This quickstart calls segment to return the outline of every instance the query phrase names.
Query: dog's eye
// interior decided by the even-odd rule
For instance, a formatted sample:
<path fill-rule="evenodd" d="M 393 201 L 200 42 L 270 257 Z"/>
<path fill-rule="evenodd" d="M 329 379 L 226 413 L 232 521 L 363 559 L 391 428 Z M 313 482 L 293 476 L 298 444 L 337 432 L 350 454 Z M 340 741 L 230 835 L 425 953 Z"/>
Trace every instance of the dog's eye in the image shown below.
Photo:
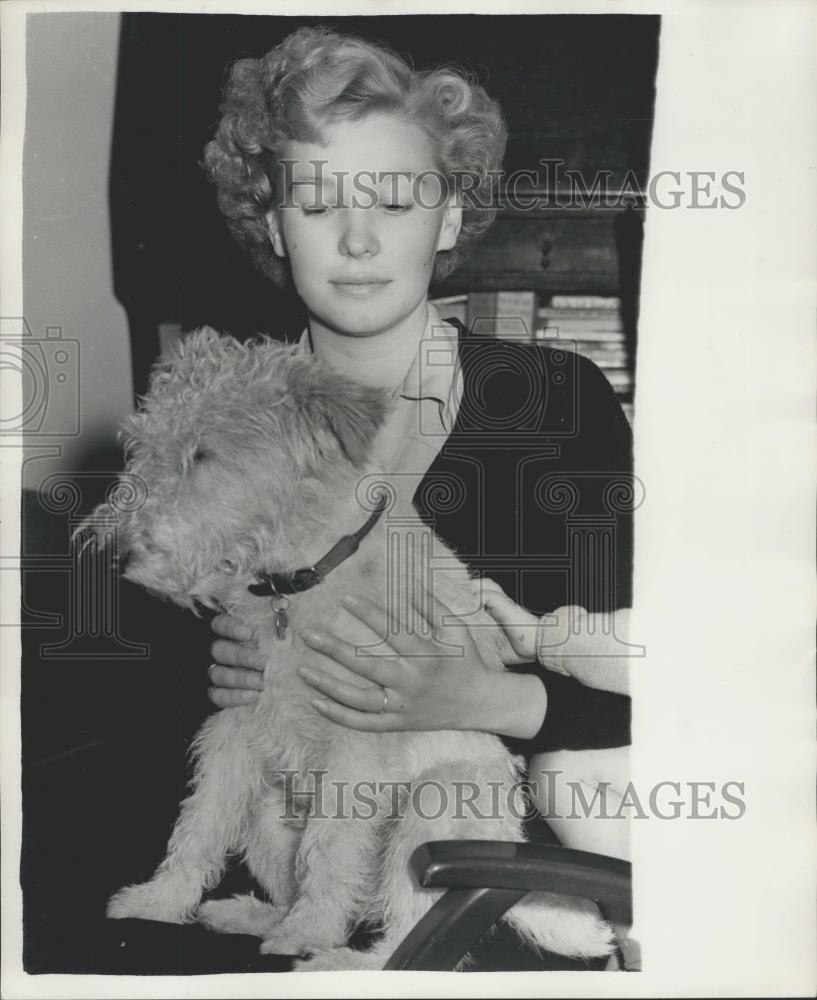
<path fill-rule="evenodd" d="M 193 456 L 193 462 L 197 464 L 208 459 L 212 457 L 212 453 L 207 450 L 203 448 L 197 448 Z"/>

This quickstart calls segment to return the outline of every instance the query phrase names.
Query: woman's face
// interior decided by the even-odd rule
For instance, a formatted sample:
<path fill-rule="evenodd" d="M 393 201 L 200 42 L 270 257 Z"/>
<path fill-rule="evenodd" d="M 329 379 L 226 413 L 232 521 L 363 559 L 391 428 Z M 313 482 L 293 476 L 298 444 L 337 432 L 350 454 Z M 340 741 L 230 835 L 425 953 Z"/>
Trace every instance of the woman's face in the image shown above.
<path fill-rule="evenodd" d="M 289 258 L 294 283 L 312 318 L 337 332 L 352 336 L 368 336 L 389 330 L 423 309 L 437 251 L 453 248 L 459 233 L 461 214 L 443 188 L 430 141 L 421 129 L 399 118 L 379 114 L 357 122 L 340 122 L 326 128 L 327 145 L 290 141 L 282 158 L 285 188 L 280 206 L 267 214 L 275 253 Z"/>

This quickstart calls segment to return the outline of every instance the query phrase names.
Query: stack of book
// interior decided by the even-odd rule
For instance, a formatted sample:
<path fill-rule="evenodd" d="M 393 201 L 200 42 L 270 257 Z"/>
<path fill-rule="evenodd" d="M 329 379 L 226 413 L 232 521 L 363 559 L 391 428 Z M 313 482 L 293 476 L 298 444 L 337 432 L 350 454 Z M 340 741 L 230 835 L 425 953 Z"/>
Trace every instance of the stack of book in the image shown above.
<path fill-rule="evenodd" d="M 475 334 L 493 335 L 502 339 L 529 341 L 533 338 L 537 323 L 537 313 L 540 299 L 535 291 L 499 291 L 472 292 L 468 295 L 466 313 L 466 326 Z"/>
<path fill-rule="evenodd" d="M 548 304 L 539 309 L 535 338 L 544 342 L 563 341 L 566 347 L 592 360 L 603 372 L 621 400 L 629 404 L 632 400 L 634 385 L 633 368 L 627 347 L 620 311 L 620 299 L 610 296 L 554 295 Z"/>

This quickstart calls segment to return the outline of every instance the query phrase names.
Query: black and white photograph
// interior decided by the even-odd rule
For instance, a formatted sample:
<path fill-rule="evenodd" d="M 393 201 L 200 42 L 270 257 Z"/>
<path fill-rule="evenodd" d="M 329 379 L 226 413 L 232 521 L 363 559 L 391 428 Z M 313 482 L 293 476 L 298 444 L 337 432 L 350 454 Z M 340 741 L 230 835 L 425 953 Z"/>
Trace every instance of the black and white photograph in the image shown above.
<path fill-rule="evenodd" d="M 814 545 L 817 252 L 814 3 L 533 3 L 512 7 L 397 5 L 8 3 L 3 14 L 2 448 L 3 996 L 71 996 L 361 995 L 796 996 L 816 989 Z"/>

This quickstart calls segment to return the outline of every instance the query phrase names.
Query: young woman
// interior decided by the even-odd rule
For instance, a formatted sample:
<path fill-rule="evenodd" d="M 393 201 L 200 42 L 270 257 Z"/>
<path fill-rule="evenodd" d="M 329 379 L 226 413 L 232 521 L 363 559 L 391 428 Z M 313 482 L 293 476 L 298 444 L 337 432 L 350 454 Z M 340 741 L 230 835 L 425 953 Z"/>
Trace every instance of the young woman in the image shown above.
<path fill-rule="evenodd" d="M 257 266 L 277 284 L 292 281 L 309 314 L 300 349 L 322 356 L 338 369 L 391 391 L 396 402 L 378 443 L 384 467 L 399 477 L 425 521 L 478 572 L 502 579 L 506 595 L 489 584 L 485 602 L 504 626 L 534 626 L 517 601 L 540 615 L 576 602 L 600 613 L 628 603 L 630 566 L 627 512 L 616 515 L 615 558 L 599 564 L 582 557 L 564 559 L 566 512 L 547 485 L 571 476 L 579 501 L 597 509 L 603 486 L 630 474 L 630 428 L 608 384 L 592 364 L 566 352 L 472 336 L 440 315 L 427 298 L 430 281 L 448 274 L 467 247 L 493 220 L 492 195 L 507 135 L 499 107 L 482 88 L 454 70 L 414 71 L 398 56 L 374 44 L 321 29 L 301 29 L 259 60 L 243 59 L 233 68 L 216 137 L 207 148 L 206 163 L 231 231 L 249 250 Z M 318 623 L 304 638 L 321 655 L 322 668 L 302 676 L 315 690 L 315 708 L 337 724 L 368 730 L 479 729 L 496 732 L 525 754 L 624 747 L 629 741 L 629 702 L 619 681 L 607 692 L 542 667 L 529 640 L 516 641 L 508 672 L 498 676 L 484 667 L 457 621 L 440 625 L 466 645 L 466 657 L 440 657 L 436 642 L 399 634 L 389 640 L 397 658 L 361 658 Z M 213 620 L 211 699 L 219 707 L 250 703 L 263 683 L 252 636 L 226 615 Z M 386 609 L 363 602 L 353 612 L 385 635 Z M 423 352 L 434 346 L 436 362 Z"/>

